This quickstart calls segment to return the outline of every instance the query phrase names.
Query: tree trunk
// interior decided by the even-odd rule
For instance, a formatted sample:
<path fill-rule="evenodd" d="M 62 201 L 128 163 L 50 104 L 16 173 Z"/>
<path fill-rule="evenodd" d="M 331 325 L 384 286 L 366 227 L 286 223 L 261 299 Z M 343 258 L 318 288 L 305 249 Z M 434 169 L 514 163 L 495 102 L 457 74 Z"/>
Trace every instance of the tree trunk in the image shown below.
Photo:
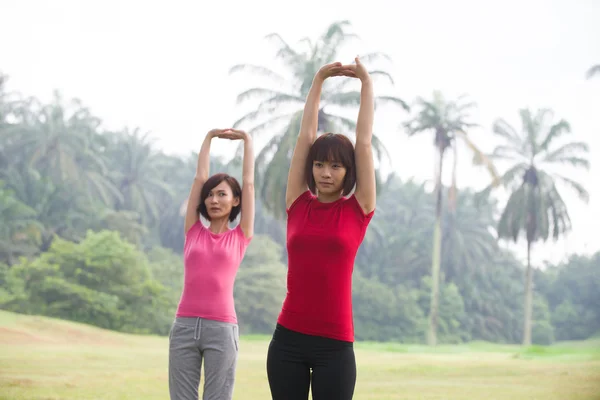
<path fill-rule="evenodd" d="M 531 243 L 529 240 L 527 243 L 527 264 L 526 273 L 525 288 L 524 311 L 524 323 L 523 340 L 522 344 L 525 346 L 531 346 L 532 324 L 532 281 L 531 252 Z"/>
<path fill-rule="evenodd" d="M 442 182 L 443 150 L 439 151 L 439 162 L 436 180 L 435 193 L 436 191 L 436 218 L 433 239 L 432 267 L 431 272 L 432 284 L 430 302 L 429 325 L 427 340 L 429 345 L 434 346 L 437 344 L 438 307 L 439 301 L 439 286 L 440 276 L 441 250 L 442 200 Z"/>
<path fill-rule="evenodd" d="M 448 198 L 449 208 L 450 212 L 454 214 L 456 212 L 457 194 L 457 162 L 458 158 L 457 145 L 456 140 L 453 144 L 453 156 L 452 175 L 452 179 L 451 186 L 448 192 Z"/>

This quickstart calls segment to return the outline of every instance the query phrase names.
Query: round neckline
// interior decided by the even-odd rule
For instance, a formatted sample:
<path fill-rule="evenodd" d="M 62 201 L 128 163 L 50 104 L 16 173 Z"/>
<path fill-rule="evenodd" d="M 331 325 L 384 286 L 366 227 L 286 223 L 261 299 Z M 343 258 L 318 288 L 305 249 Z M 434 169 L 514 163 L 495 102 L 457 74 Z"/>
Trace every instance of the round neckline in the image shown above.
<path fill-rule="evenodd" d="M 216 237 L 220 237 L 232 231 L 231 227 L 230 229 L 229 227 L 226 231 L 219 233 L 215 233 L 210 230 L 210 227 L 206 227 L 206 229 L 211 236 Z"/>
<path fill-rule="evenodd" d="M 315 196 L 316 203 L 320 206 L 325 207 L 332 206 L 345 200 L 347 199 L 343 196 L 339 196 L 341 197 L 336 200 L 331 202 L 322 202 L 317 198 L 319 197 Z"/>

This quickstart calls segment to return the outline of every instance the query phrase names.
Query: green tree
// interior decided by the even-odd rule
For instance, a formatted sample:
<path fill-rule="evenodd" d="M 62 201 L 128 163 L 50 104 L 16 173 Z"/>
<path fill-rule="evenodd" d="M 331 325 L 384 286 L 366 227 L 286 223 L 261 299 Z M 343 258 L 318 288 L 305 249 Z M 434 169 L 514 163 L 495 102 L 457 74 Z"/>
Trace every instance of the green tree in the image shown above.
<path fill-rule="evenodd" d="M 495 160 L 509 160 L 513 165 L 499 178 L 502 185 L 510 192 L 510 196 L 502 212 L 498 225 L 498 234 L 500 238 L 518 241 L 520 234 L 524 232 L 527 246 L 527 261 L 525 287 L 523 336 L 522 341 L 523 345 L 531 345 L 532 319 L 532 273 L 531 256 L 532 246 L 535 242 L 544 241 L 551 237 L 555 240 L 566 233 L 572 228 L 566 205 L 555 183 L 561 184 L 575 191 L 581 200 L 588 202 L 589 194 L 581 184 L 570 178 L 555 171 L 555 166 L 568 165 L 577 168 L 589 169 L 589 162 L 586 157 L 589 148 L 586 143 L 574 141 L 559 144 L 558 140 L 571 132 L 568 122 L 562 119 L 553 123 L 553 113 L 547 109 L 541 109 L 534 113 L 524 108 L 520 112 L 522 130 L 518 131 L 501 118 L 493 124 L 493 132 L 506 143 L 496 147 L 490 157 Z M 491 185 L 481 193 L 486 196 L 493 189 Z"/>
<path fill-rule="evenodd" d="M 14 195 L 12 191 L 5 189 L 4 181 L 0 181 L 0 263 L 13 264 L 19 256 L 32 256 L 37 250 L 35 243 L 35 233 L 38 229 L 39 225 L 35 219 L 35 210 L 20 201 Z"/>
<path fill-rule="evenodd" d="M 115 209 L 120 210 L 127 210 L 139 213 L 140 220 L 149 225 L 155 224 L 161 216 L 157 203 L 160 196 L 172 196 L 172 187 L 161 178 L 160 171 L 164 164 L 164 159 L 158 151 L 153 147 L 153 143 L 148 134 L 142 135 L 138 128 L 131 132 L 127 130 L 111 135 L 108 147 L 106 151 L 108 157 L 116 163 L 111 172 L 111 178 L 121 195 L 121 199 L 116 204 Z"/>
<path fill-rule="evenodd" d="M 358 36 L 347 31 L 351 24 L 347 21 L 333 22 L 316 41 L 305 37 L 301 42 L 305 48 L 293 48 L 279 35 L 275 33 L 266 36 L 277 44 L 276 56 L 283 64 L 287 73 L 283 76 L 266 67 L 246 64 L 235 65 L 230 69 L 230 73 L 247 71 L 271 81 L 268 87 L 256 87 L 248 89 L 238 95 L 237 102 L 242 103 L 252 99 L 259 99 L 259 104 L 253 110 L 239 119 L 233 126 L 247 127 L 251 123 L 256 124 L 247 131 L 254 135 L 267 130 L 280 132 L 271 138 L 257 157 L 257 178 L 260 177 L 260 196 L 266 207 L 273 212 L 276 217 L 281 218 L 285 217 L 285 189 L 292 151 L 296 141 L 305 100 L 315 74 L 321 66 L 338 60 L 340 48 L 350 40 Z M 352 88 L 353 80 L 347 79 L 328 82 L 323 89 L 318 121 L 318 132 L 345 131 L 352 133 L 356 130 L 355 121 L 337 113 L 329 109 L 356 107 L 360 104 L 360 91 Z M 380 96 L 375 99 L 377 104 L 388 102 L 408 110 L 407 104 L 401 99 L 391 96 Z M 380 159 L 388 155 L 378 136 L 373 135 L 373 144 L 376 156 Z M 380 53 L 371 53 L 360 57 L 366 65 L 379 59 L 390 59 L 387 55 Z M 373 77 L 383 77 L 393 84 L 393 79 L 388 72 L 381 70 L 373 70 L 369 72 Z"/>
<path fill-rule="evenodd" d="M 433 99 L 429 101 L 422 98 L 417 98 L 416 105 L 418 111 L 414 117 L 404 124 L 406 131 L 409 136 L 426 133 L 434 133 L 434 144 L 436 152 L 435 177 L 435 195 L 436 199 L 435 212 L 435 225 L 433 235 L 432 264 L 431 266 L 432 288 L 431 302 L 429 316 L 428 343 L 434 346 L 437 341 L 436 337 L 438 318 L 439 287 L 442 243 L 442 177 L 444 158 L 448 150 L 454 149 L 456 158 L 457 140 L 464 142 L 474 153 L 477 163 L 485 163 L 493 177 L 495 178 L 495 169 L 488 159 L 474 144 L 465 132 L 476 125 L 468 121 L 468 111 L 474 107 L 474 103 L 463 103 L 464 97 L 461 97 L 455 101 L 447 101 L 440 92 L 434 92 Z M 456 169 L 453 173 L 453 182 L 450 194 L 451 208 L 454 208 L 456 193 Z"/>
<path fill-rule="evenodd" d="M 101 149 L 103 145 L 102 137 L 98 135 L 100 120 L 96 117 L 77 98 L 65 103 L 59 92 L 55 90 L 53 101 L 49 104 L 42 104 L 33 98 L 19 107 L 21 111 L 20 123 L 9 129 L 3 137 L 5 151 L 13 154 L 14 165 L 24 168 L 31 167 L 43 172 L 56 184 L 64 184 L 81 191 L 91 198 L 100 198 L 107 205 L 120 194 L 108 179 L 107 168 Z"/>
<path fill-rule="evenodd" d="M 236 278 L 234 293 L 236 301 L 236 309 L 241 328 L 244 332 L 261 333 L 269 333 L 273 328 L 273 324 L 277 319 L 285 293 L 286 271 L 285 267 L 281 262 L 281 246 L 265 235 L 256 235 L 248 248 L 245 256 Z"/>

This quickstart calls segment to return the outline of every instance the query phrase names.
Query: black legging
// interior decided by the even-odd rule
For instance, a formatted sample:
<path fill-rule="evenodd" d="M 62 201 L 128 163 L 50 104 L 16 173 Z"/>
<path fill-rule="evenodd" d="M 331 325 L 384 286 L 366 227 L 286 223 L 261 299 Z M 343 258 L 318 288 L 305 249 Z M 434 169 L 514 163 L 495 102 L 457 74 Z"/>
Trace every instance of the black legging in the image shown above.
<path fill-rule="evenodd" d="M 267 371 L 270 388 L 273 400 L 308 400 L 309 390 L 312 381 L 312 400 L 352 400 L 356 379 L 356 367 L 353 343 L 327 338 L 302 334 L 277 325 L 271 342 L 269 346 L 267 358 Z"/>

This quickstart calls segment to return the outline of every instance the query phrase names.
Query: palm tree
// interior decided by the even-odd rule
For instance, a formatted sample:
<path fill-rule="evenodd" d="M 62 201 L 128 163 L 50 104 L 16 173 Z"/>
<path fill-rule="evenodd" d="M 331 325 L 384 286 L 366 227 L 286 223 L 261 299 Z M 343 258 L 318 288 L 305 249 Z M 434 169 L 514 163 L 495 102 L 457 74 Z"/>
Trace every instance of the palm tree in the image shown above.
<path fill-rule="evenodd" d="M 587 79 L 591 79 L 593 77 L 597 75 L 600 75 L 600 64 L 597 64 L 593 66 L 586 72 L 586 75 Z"/>
<path fill-rule="evenodd" d="M 494 218 L 495 204 L 491 201 L 484 204 L 476 204 L 476 196 L 472 191 L 467 190 L 457 199 L 456 208 L 443 214 L 442 243 L 443 241 L 441 256 L 444 275 L 443 280 L 447 282 L 454 282 L 459 275 L 471 274 L 478 270 L 485 272 L 482 260 L 488 260 L 493 259 L 498 249 L 496 237 L 489 229 L 495 222 Z"/>
<path fill-rule="evenodd" d="M 431 302 L 429 318 L 428 341 L 429 345 L 435 345 L 437 341 L 437 332 L 441 254 L 442 226 L 442 176 L 444 157 L 449 148 L 456 150 L 457 140 L 461 140 L 474 152 L 477 162 L 485 164 L 493 177 L 496 178 L 495 169 L 487 157 L 472 142 L 465 131 L 477 125 L 468 121 L 468 111 L 476 104 L 472 103 L 463 103 L 464 96 L 459 97 L 456 101 L 446 101 L 440 92 L 433 92 L 433 99 L 429 101 L 419 97 L 416 102 L 419 111 L 413 118 L 404 124 L 409 136 L 429 132 L 434 132 L 434 145 L 436 150 L 435 181 L 435 194 L 436 200 L 431 272 L 432 276 L 432 285 Z M 456 195 L 456 167 L 453 172 L 453 181 L 450 192 L 450 199 L 451 207 L 454 208 Z"/>
<path fill-rule="evenodd" d="M 34 254 L 37 250 L 31 234 L 39 229 L 39 224 L 35 219 L 35 210 L 20 201 L 15 197 L 13 191 L 5 189 L 5 183 L 0 180 L 0 220 L 3 222 L 0 225 L 0 263 L 12 264 L 21 255 L 30 256 Z"/>
<path fill-rule="evenodd" d="M 68 104 L 64 102 L 59 92 L 55 91 L 53 101 L 45 106 L 35 99 L 28 99 L 12 110 L 19 122 L 8 129 L 2 139 L 5 150 L 13 160 L 18 160 L 41 171 L 58 185 L 66 184 L 82 190 L 91 198 L 100 198 L 107 206 L 113 200 L 119 198 L 120 194 L 107 178 L 108 170 L 101 152 L 101 137 L 98 133 L 100 122 L 79 100 L 73 99 Z"/>
<path fill-rule="evenodd" d="M 519 132 L 502 119 L 496 120 L 492 131 L 506 142 L 496 148 L 491 155 L 493 159 L 510 161 L 513 165 L 500 177 L 501 184 L 510 191 L 510 196 L 500 218 L 498 225 L 498 238 L 511 239 L 517 243 L 521 232 L 524 232 L 527 245 L 527 265 L 525 285 L 523 345 L 531 345 L 532 313 L 532 275 L 531 256 L 532 244 L 540 240 L 545 241 L 551 236 L 555 240 L 566 233 L 572 228 L 567 208 L 556 186 L 557 182 L 575 191 L 579 198 L 585 202 L 589 201 L 589 194 L 581 184 L 564 175 L 553 171 L 553 167 L 566 164 L 576 168 L 589 169 L 589 162 L 586 156 L 588 152 L 588 144 L 581 142 L 568 142 L 561 145 L 556 142 L 559 138 L 571 132 L 569 124 L 564 119 L 552 124 L 553 114 L 549 109 L 542 109 L 533 114 L 530 110 L 524 109 L 519 112 L 523 129 Z M 481 193 L 487 195 L 492 190 L 491 185 Z"/>
<path fill-rule="evenodd" d="M 172 188 L 161 176 L 160 171 L 165 165 L 165 159 L 153 148 L 153 143 L 148 134 L 141 134 L 137 128 L 131 132 L 127 129 L 116 134 L 111 135 L 109 144 L 106 151 L 108 158 L 114 160 L 119 160 L 120 164 L 113 169 L 111 178 L 121 195 L 121 201 L 117 202 L 115 209 L 119 211 L 124 210 L 135 211 L 140 214 L 140 221 L 150 225 L 155 223 L 159 220 L 161 213 L 158 200 L 162 196 L 173 196 Z"/>
<path fill-rule="evenodd" d="M 285 189 L 291 154 L 296 141 L 305 100 L 315 74 L 322 65 L 338 60 L 339 51 L 341 46 L 357 36 L 347 31 L 350 26 L 348 21 L 333 22 L 315 42 L 307 37 L 300 42 L 306 47 L 299 49 L 292 48 L 282 37 L 275 33 L 266 36 L 277 44 L 276 56 L 283 64 L 287 72 L 287 78 L 263 66 L 243 64 L 235 65 L 230 69 L 230 73 L 248 71 L 258 77 L 267 78 L 271 84 L 267 87 L 254 87 L 246 90 L 238 95 L 237 100 L 238 104 L 254 98 L 260 100 L 259 104 L 233 125 L 246 127 L 251 123 L 256 123 L 248 131 L 252 134 L 259 134 L 266 130 L 278 132 L 260 152 L 257 158 L 257 175 L 260 179 L 260 195 L 266 207 L 272 211 L 276 217 L 282 218 L 285 214 Z M 358 106 L 360 102 L 360 90 L 350 88 L 354 81 L 348 78 L 334 81 L 328 81 L 322 92 L 318 129 L 319 132 L 344 130 L 352 134 L 356 128 L 354 120 L 329 111 L 331 107 L 345 108 Z M 381 96 L 376 98 L 376 105 L 385 102 L 396 104 L 408 111 L 408 106 L 402 99 L 390 96 Z M 378 138 L 374 135 L 373 142 L 376 155 L 380 160 L 387 155 L 384 147 Z M 390 57 L 382 53 L 373 53 L 361 56 L 365 64 Z M 382 70 L 374 70 L 369 73 L 374 77 L 384 77 L 393 85 L 393 80 L 389 73 Z"/>

